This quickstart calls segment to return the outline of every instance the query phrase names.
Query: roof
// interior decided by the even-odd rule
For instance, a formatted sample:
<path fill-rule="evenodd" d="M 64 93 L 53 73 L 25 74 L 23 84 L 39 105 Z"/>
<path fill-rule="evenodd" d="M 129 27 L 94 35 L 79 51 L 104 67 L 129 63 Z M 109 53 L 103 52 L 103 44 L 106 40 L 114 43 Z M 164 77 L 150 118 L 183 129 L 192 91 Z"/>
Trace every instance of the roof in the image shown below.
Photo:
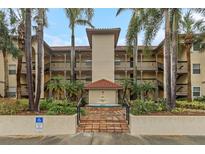
<path fill-rule="evenodd" d="M 71 50 L 71 46 L 52 46 L 50 47 L 51 51 L 56 52 L 67 52 Z M 75 51 L 91 51 L 91 50 L 90 46 L 75 46 Z M 120 46 L 116 46 L 115 51 L 125 51 L 127 46 L 119 45 Z M 139 45 L 138 48 L 140 50 L 142 50 L 146 47 L 144 46 L 143 46 Z M 157 46 L 150 46 L 150 49 L 153 50 L 157 48 Z"/>
<path fill-rule="evenodd" d="M 117 46 L 118 38 L 119 38 L 119 34 L 121 29 L 119 28 L 105 28 L 99 29 L 87 28 L 86 31 L 90 46 L 92 47 L 92 35 L 94 34 L 103 35 L 110 34 L 114 34 L 115 43 L 115 47 Z"/>
<path fill-rule="evenodd" d="M 101 79 L 101 80 L 96 81 L 89 84 L 85 86 L 85 89 L 122 89 L 122 86 L 111 81 L 105 79 Z"/>
<path fill-rule="evenodd" d="M 70 51 L 71 50 L 71 46 L 52 46 L 50 47 L 52 51 Z M 75 51 L 91 51 L 91 48 L 88 46 L 75 46 Z"/>

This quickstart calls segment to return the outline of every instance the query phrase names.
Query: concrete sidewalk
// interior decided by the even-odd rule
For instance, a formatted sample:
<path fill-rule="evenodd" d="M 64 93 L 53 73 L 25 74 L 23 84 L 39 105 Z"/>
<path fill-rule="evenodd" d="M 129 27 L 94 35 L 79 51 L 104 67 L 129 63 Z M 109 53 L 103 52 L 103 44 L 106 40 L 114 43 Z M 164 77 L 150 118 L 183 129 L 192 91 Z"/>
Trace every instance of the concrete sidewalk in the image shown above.
<path fill-rule="evenodd" d="M 70 135 L 48 136 L 41 136 L 37 137 L 27 136 L 16 136 L 4 137 L 0 137 L 0 144 L 13 145 L 175 145 L 175 144 L 179 145 L 183 144 L 188 145 L 200 144 L 204 145 L 205 143 L 205 136 L 132 136 L 128 134 L 124 134 L 94 133 L 78 133 L 80 134 Z"/>

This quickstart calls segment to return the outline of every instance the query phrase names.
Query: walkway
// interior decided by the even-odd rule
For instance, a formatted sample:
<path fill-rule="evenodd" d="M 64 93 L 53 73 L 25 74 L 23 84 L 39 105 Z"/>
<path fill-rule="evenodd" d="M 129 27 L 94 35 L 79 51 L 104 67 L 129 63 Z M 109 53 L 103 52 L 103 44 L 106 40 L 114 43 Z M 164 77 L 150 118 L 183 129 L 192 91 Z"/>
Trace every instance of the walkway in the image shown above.
<path fill-rule="evenodd" d="M 78 133 L 80 134 L 70 135 L 47 136 L 35 137 L 24 136 L 20 137 L 0 137 L 0 144 L 9 145 L 178 145 L 183 144 L 187 145 L 200 144 L 204 145 L 205 143 L 205 136 L 132 136 L 128 134 L 120 133 L 112 133 L 114 134 L 108 133 Z"/>
<path fill-rule="evenodd" d="M 119 133 L 125 133 L 129 132 L 129 130 L 127 122 L 125 119 L 125 109 L 121 107 L 85 107 L 86 114 L 85 116 L 81 116 L 80 125 L 78 129 L 78 132 L 100 132 Z"/>

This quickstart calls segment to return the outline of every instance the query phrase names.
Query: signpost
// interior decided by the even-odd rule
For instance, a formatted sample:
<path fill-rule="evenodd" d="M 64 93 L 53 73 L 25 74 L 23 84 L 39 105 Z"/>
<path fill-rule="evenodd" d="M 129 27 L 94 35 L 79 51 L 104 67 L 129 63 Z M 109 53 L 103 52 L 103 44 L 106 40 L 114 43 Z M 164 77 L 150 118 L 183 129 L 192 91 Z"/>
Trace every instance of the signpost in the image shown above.
<path fill-rule="evenodd" d="M 43 124 L 44 120 L 43 122 L 43 117 L 36 117 L 35 120 L 35 126 L 37 131 L 42 131 L 43 129 Z"/>

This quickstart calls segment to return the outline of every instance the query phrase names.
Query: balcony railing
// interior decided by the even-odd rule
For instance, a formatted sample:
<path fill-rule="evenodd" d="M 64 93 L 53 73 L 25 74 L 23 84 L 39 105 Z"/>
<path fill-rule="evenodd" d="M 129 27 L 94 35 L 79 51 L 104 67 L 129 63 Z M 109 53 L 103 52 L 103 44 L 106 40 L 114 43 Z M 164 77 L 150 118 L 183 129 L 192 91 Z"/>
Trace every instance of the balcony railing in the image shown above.
<path fill-rule="evenodd" d="M 115 70 L 133 70 L 133 61 L 120 61 L 116 60 L 115 63 Z"/>
<path fill-rule="evenodd" d="M 70 63 L 66 63 L 62 62 L 63 63 L 51 63 L 51 67 L 50 70 L 53 71 L 57 71 L 70 70 Z"/>
<path fill-rule="evenodd" d="M 138 62 L 137 65 L 137 70 L 157 70 L 157 67 L 156 62 Z"/>
<path fill-rule="evenodd" d="M 90 70 L 91 72 L 92 68 L 92 61 L 86 61 L 88 62 L 82 61 L 84 62 L 77 62 L 76 65 L 76 70 Z"/>

